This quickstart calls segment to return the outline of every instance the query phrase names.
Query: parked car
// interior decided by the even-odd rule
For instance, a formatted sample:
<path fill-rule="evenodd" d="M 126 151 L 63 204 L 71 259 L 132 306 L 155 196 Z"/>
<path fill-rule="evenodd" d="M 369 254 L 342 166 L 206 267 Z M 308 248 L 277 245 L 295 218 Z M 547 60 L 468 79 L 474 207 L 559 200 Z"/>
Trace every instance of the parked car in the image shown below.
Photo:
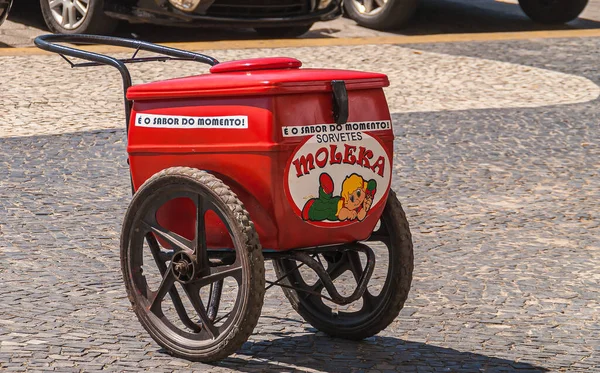
<path fill-rule="evenodd" d="M 181 26 L 229 26 L 254 28 L 258 33 L 264 36 L 291 37 L 298 36 L 308 31 L 314 22 L 331 20 L 341 15 L 341 0 L 40 0 L 44 20 L 50 30 L 56 33 L 67 33 L 110 34 L 116 27 L 119 19 L 135 23 L 148 23 Z"/>
<path fill-rule="evenodd" d="M 13 0 L 0 0 L 0 25 L 5 21 L 11 8 Z"/>
<path fill-rule="evenodd" d="M 411 18 L 415 11 L 419 0 L 344 0 L 344 9 L 348 16 L 361 25 L 370 28 L 382 30 L 387 30 L 399 28 L 403 25 Z M 588 4 L 588 0 L 519 0 L 519 4 L 522 9 L 533 21 L 546 24 L 559 24 L 571 21 L 578 17 Z"/>

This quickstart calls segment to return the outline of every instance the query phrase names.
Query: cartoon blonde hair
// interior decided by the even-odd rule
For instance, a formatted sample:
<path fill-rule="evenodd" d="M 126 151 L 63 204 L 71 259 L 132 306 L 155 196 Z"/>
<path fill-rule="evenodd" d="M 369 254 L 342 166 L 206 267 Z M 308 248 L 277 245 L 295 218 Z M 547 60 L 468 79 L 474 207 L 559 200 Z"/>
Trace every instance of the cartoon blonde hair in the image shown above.
<path fill-rule="evenodd" d="M 366 184 L 363 178 L 357 174 L 353 173 L 345 178 L 342 185 L 341 197 L 345 200 L 349 200 L 349 195 L 358 189 L 366 189 Z"/>

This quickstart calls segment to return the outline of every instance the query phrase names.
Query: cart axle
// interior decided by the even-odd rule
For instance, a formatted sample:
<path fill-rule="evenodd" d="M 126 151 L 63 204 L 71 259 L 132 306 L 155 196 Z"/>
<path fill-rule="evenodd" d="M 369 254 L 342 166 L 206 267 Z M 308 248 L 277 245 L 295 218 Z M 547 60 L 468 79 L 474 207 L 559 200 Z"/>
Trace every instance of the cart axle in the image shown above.
<path fill-rule="evenodd" d="M 363 296 L 373 273 L 376 261 L 374 252 L 369 246 L 359 243 L 352 243 L 354 244 L 342 245 L 342 251 L 332 251 L 330 247 L 323 250 L 312 249 L 305 251 L 297 251 L 284 253 L 280 255 L 274 254 L 270 254 L 273 258 L 293 260 L 302 263 L 295 268 L 297 269 L 304 265 L 312 269 L 318 276 L 329 297 L 325 296 L 318 292 L 300 288 L 281 283 L 290 273 L 287 273 L 283 276 L 275 281 L 266 281 L 270 284 L 267 289 L 276 285 L 282 287 L 289 288 L 306 293 L 318 296 L 339 305 L 346 305 L 355 302 Z M 336 252 L 342 254 L 350 252 L 362 252 L 367 256 L 366 267 L 362 269 L 352 267 L 360 267 L 361 263 L 354 263 L 349 259 L 348 267 L 354 275 L 357 282 L 357 285 L 353 293 L 347 297 L 342 296 L 337 290 L 335 285 L 331 277 L 332 270 L 326 269 L 321 262 L 313 258 L 318 254 L 335 254 Z M 309 255 L 311 252 L 313 256 Z"/>

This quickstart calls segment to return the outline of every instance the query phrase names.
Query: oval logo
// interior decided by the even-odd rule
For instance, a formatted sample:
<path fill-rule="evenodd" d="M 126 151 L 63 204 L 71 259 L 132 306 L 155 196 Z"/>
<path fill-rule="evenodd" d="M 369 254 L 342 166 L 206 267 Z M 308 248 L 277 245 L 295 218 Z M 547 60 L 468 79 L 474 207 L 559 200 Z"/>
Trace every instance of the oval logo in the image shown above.
<path fill-rule="evenodd" d="M 289 200 L 297 214 L 308 223 L 320 226 L 329 226 L 346 225 L 364 220 L 371 209 L 381 203 L 391 184 L 391 162 L 386 150 L 378 139 L 364 132 L 352 132 L 340 141 L 327 136 L 316 135 L 309 137 L 298 147 L 288 163 L 286 170 L 286 188 Z"/>

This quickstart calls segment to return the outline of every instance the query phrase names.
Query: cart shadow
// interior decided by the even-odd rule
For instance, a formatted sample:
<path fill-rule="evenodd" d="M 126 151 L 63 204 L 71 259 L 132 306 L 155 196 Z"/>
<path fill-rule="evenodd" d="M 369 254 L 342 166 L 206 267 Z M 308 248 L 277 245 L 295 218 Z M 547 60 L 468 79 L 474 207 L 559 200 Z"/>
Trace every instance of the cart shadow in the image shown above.
<path fill-rule="evenodd" d="M 250 358 L 230 357 L 216 364 L 217 366 L 230 368 L 246 372 L 267 371 L 271 372 L 288 371 L 305 368 L 328 372 L 348 372 L 352 370 L 405 371 L 414 371 L 423 369 L 427 371 L 472 372 L 548 372 L 548 369 L 531 364 L 448 348 L 390 337 L 375 336 L 359 342 L 336 339 L 319 333 L 284 337 L 256 342 L 246 342 L 237 356 L 244 355 Z"/>

